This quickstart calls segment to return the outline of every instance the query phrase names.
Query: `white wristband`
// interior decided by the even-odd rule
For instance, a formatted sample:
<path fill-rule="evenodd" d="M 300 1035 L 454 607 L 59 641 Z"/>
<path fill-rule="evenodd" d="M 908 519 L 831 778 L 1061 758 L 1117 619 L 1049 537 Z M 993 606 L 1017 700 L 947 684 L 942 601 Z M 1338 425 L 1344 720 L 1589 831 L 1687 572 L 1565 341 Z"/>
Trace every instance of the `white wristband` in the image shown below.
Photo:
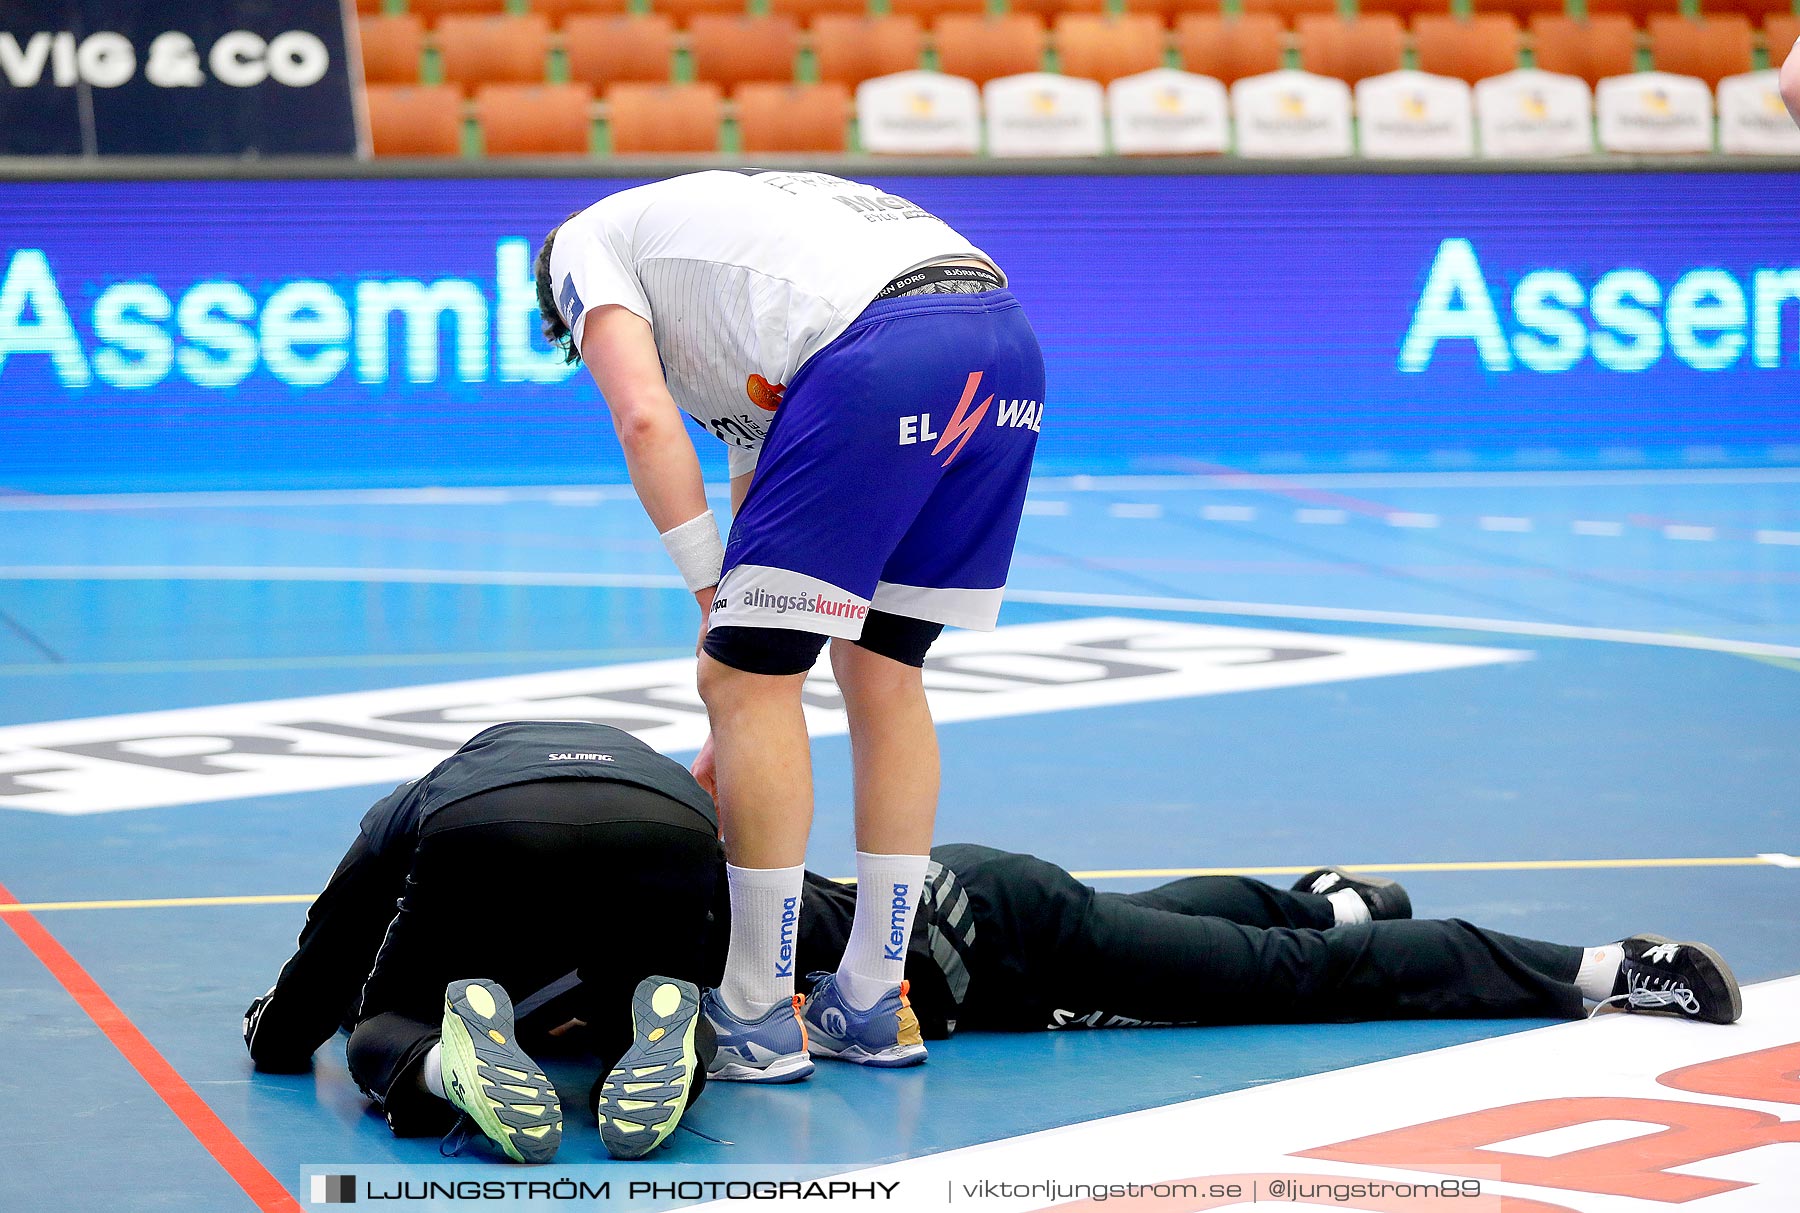
<path fill-rule="evenodd" d="M 660 537 L 690 590 L 695 592 L 718 584 L 723 564 L 724 550 L 713 511 L 708 511 L 666 532 L 662 532 Z"/>

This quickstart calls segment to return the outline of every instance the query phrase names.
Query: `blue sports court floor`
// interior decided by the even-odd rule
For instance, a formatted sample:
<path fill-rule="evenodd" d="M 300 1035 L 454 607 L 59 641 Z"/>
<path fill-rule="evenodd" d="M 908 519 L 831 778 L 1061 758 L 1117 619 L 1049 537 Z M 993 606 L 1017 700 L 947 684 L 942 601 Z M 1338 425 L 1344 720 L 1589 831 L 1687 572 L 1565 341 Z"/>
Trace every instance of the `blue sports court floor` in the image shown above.
<path fill-rule="evenodd" d="M 1747 984 L 1800 973 L 1800 821 L 1800 468 L 1728 470 L 1046 478 L 1034 486 L 1002 625 L 1108 618 L 1504 651 L 1481 663 L 946 721 L 940 837 L 1032 851 L 1119 889 L 1153 885 L 1167 869 L 1250 868 L 1281 882 L 1321 862 L 1399 870 L 1421 915 L 1465 917 L 1515 933 L 1593 944 L 1645 929 L 1715 943 Z M 294 1208 L 307 1164 L 439 1163 L 436 1141 L 394 1141 L 346 1079 L 340 1040 L 301 1078 L 251 1075 L 238 1018 L 287 956 L 305 908 L 382 786 L 365 783 L 82 813 L 82 778 L 111 769 L 108 795 L 129 803 L 137 770 L 229 748 L 226 742 L 156 743 L 157 713 L 676 659 L 691 655 L 694 612 L 628 489 L 577 487 L 0 499 L 0 901 L 0 1041 L 0 1207 L 11 1210 Z M 803 1088 L 709 1090 L 690 1122 L 718 1141 L 679 1132 L 659 1161 L 852 1165 L 895 1160 L 1540 1026 L 1535 1020 L 957 1037 L 918 1070 L 880 1075 L 829 1067 Z M 835 734 L 815 742 L 819 806 L 810 866 L 834 875 L 850 870 L 848 743 Z M 125 749 L 48 752 L 45 723 L 118 716 Z M 561 1163 L 604 1162 L 593 1126 L 571 1115 Z"/>

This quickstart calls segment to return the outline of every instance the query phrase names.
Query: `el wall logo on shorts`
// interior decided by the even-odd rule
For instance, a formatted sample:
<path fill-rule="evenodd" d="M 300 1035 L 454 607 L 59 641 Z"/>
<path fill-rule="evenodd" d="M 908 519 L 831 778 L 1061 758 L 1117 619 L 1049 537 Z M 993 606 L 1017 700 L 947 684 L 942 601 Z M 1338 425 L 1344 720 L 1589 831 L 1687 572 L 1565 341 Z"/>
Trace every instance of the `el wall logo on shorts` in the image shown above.
<path fill-rule="evenodd" d="M 705 711 L 696 693 L 693 658 L 667 660 L 273 701 L 0 727 L 0 807 L 69 815 L 188 804 L 395 782 L 420 775 L 490 723 L 523 719 L 592 721 L 613 725 L 666 752 L 697 749 L 707 734 Z M 1529 659 L 1530 653 L 1503 649 L 1104 617 L 1008 627 L 989 633 L 952 633 L 939 640 L 926 664 L 925 679 L 935 720 L 946 723 L 1478 666 Z M 808 726 L 814 736 L 848 731 L 840 695 L 823 664 L 803 688 Z"/>

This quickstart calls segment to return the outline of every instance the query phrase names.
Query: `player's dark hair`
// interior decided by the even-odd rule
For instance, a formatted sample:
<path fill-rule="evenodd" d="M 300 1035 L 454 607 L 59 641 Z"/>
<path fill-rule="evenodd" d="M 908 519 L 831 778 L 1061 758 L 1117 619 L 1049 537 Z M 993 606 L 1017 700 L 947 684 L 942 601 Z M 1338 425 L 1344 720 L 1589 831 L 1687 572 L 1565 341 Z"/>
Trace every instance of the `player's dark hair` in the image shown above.
<path fill-rule="evenodd" d="M 553 242 L 562 225 L 579 213 L 580 209 L 572 212 L 545 237 L 535 259 L 534 268 L 538 308 L 544 324 L 543 332 L 548 342 L 563 349 L 566 364 L 580 362 L 580 352 L 575 346 L 570 328 L 561 315 L 555 296 L 550 269 Z"/>

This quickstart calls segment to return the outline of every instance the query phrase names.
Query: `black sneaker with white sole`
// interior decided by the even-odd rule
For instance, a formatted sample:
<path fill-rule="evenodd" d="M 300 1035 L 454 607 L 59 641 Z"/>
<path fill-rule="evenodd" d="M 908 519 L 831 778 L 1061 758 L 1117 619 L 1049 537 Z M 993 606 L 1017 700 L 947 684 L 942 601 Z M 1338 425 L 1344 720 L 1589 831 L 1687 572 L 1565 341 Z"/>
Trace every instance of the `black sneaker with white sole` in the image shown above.
<path fill-rule="evenodd" d="M 1372 920 L 1410 919 L 1413 915 L 1410 898 L 1404 888 L 1395 880 L 1365 875 L 1354 875 L 1339 867 L 1326 867 L 1313 870 L 1300 878 L 1292 887 L 1293 891 L 1326 896 L 1346 890 L 1354 892 L 1367 908 Z"/>
<path fill-rule="evenodd" d="M 1741 992 L 1733 973 L 1719 953 L 1702 943 L 1672 941 L 1659 935 L 1640 934 L 1621 941 L 1625 953 L 1612 996 L 1594 1009 L 1616 1004 L 1630 1012 L 1667 1014 L 1710 1023 L 1725 1024 L 1737 1022 L 1742 1012 Z"/>

